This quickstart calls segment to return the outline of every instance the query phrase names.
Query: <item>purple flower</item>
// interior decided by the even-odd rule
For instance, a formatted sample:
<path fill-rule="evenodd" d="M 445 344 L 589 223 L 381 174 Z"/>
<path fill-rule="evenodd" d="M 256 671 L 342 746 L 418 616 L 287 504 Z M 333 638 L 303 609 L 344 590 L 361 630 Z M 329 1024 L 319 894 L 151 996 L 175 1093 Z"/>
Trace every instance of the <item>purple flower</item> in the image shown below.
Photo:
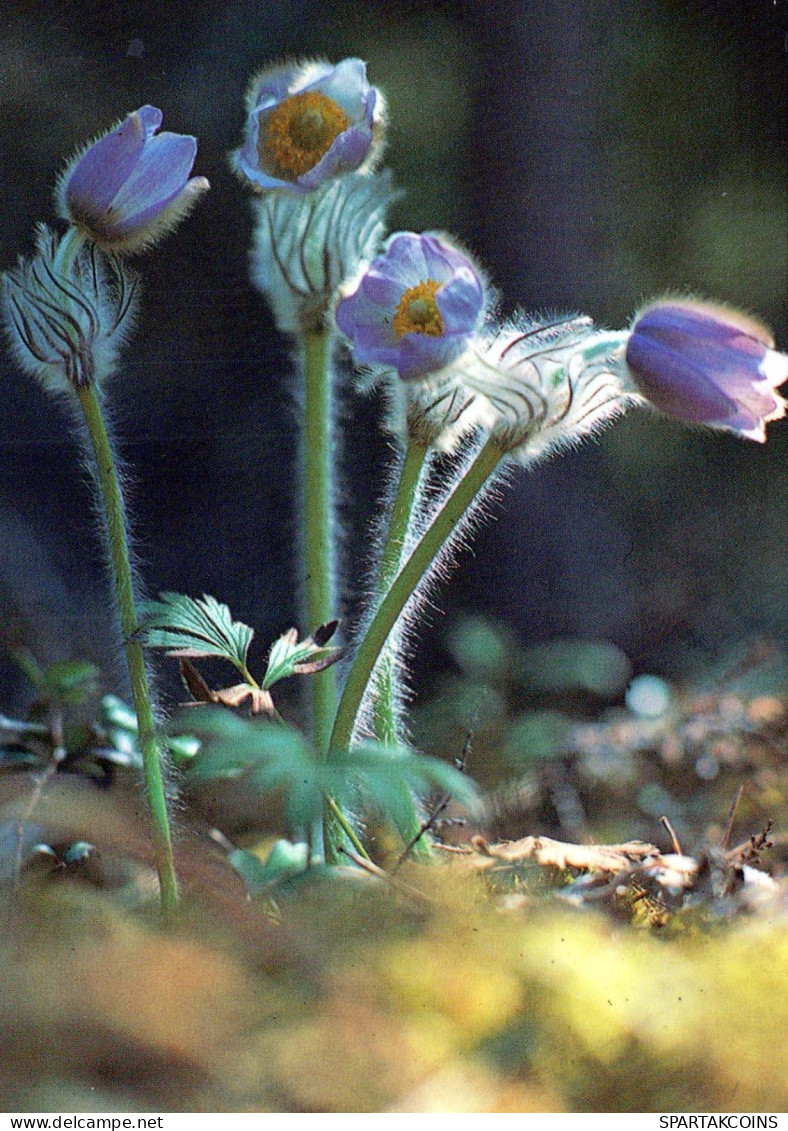
<path fill-rule="evenodd" d="M 232 155 L 235 168 L 256 190 L 285 189 L 298 193 L 309 192 L 335 176 L 369 167 L 378 142 L 382 127 L 382 99 L 378 91 L 367 82 L 365 63 L 352 57 L 334 65 L 324 62 L 286 65 L 262 71 L 253 79 L 248 98 L 248 115 L 244 145 Z"/>
<path fill-rule="evenodd" d="M 384 254 L 375 259 L 362 277 L 355 292 L 339 301 L 335 315 L 338 326 L 350 340 L 356 360 L 362 363 L 395 368 L 403 380 L 419 380 L 443 369 L 458 358 L 483 320 L 485 304 L 484 285 L 477 270 L 467 256 L 438 234 L 399 233 L 389 239 Z"/>
<path fill-rule="evenodd" d="M 197 151 L 197 141 L 192 137 L 167 132 L 156 134 L 162 122 L 162 112 L 151 106 L 145 106 L 131 114 L 110 132 L 96 141 L 73 160 L 60 179 L 57 196 L 62 216 L 84 231 L 91 240 L 104 250 L 125 253 L 137 252 L 152 244 L 181 220 L 209 185 L 204 177 L 189 178 Z"/>
<path fill-rule="evenodd" d="M 774 342 L 768 331 L 757 322 L 721 306 L 692 300 L 676 299 L 656 303 L 637 316 L 626 350 L 626 365 L 639 392 L 662 411 L 687 423 L 698 423 L 722 428 L 761 442 L 765 441 L 765 423 L 785 416 L 786 403 L 774 390 L 788 379 L 788 357 L 773 350 Z"/>

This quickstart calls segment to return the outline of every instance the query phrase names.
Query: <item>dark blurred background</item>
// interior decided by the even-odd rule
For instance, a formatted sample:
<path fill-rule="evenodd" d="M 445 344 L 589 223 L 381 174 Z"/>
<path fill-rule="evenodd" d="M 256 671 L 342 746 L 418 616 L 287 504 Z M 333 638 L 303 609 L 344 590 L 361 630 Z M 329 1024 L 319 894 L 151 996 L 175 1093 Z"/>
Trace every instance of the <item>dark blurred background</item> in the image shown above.
<path fill-rule="evenodd" d="M 226 153 L 240 142 L 244 93 L 251 73 L 268 61 L 294 56 L 361 56 L 390 105 L 388 160 L 404 193 L 392 226 L 447 229 L 477 253 L 502 296 L 502 309 L 580 310 L 611 326 L 622 327 L 643 300 L 670 289 L 689 289 L 740 305 L 770 323 L 782 348 L 788 347 L 788 202 L 786 195 L 785 9 L 771 0 L 573 0 L 282 2 L 253 0 L 9 2 L 0 19 L 0 270 L 31 250 L 33 224 L 51 220 L 55 174 L 77 146 L 147 101 L 164 109 L 165 128 L 198 135 L 197 173 L 208 175 L 213 191 L 172 237 L 136 262 L 145 279 L 141 313 L 113 393 L 116 423 L 131 475 L 131 505 L 147 589 L 213 594 L 258 631 L 256 664 L 270 639 L 296 621 L 292 476 L 298 424 L 290 395 L 290 348 L 247 278 L 252 213 L 247 192 L 229 171 Z M 788 423 L 773 426 L 766 446 L 684 428 L 653 416 L 634 413 L 592 445 L 517 476 L 438 604 L 443 611 L 423 633 L 415 681 L 445 661 L 445 626 L 471 607 L 502 621 L 526 644 L 569 635 L 608 640 L 627 652 L 635 670 L 701 679 L 737 647 L 765 639 L 784 645 L 788 626 Z M 83 467 L 64 414 L 3 353 L 0 425 L 0 710 L 18 710 L 30 693 L 6 649 L 28 645 L 42 661 L 78 656 L 99 660 L 111 686 L 123 691 L 123 674 L 106 611 L 106 581 Z M 375 431 L 375 402 L 349 398 L 344 411 L 354 419 L 352 463 L 343 497 L 350 531 L 361 532 L 375 510 L 374 475 L 388 448 Z"/>

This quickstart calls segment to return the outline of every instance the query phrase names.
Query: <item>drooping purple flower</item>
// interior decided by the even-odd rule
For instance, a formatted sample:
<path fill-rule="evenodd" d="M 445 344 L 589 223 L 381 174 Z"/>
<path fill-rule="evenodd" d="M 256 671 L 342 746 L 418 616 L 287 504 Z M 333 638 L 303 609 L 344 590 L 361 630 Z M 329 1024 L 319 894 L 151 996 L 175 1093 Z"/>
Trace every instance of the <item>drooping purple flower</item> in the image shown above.
<path fill-rule="evenodd" d="M 376 258 L 361 278 L 356 290 L 339 302 L 335 314 L 337 325 L 350 340 L 356 360 L 361 363 L 395 368 L 404 381 L 423 379 L 445 368 L 458 358 L 483 321 L 485 306 L 484 286 L 479 273 L 468 257 L 438 233 L 397 233 L 389 239 L 384 254 Z"/>
<path fill-rule="evenodd" d="M 766 423 L 786 416 L 786 402 L 774 390 L 788 380 L 788 357 L 775 351 L 773 340 L 768 330 L 752 319 L 724 307 L 688 299 L 670 299 L 656 303 L 638 315 L 626 348 L 626 364 L 638 391 L 663 412 L 687 423 L 698 423 L 726 429 L 763 443 Z"/>
<path fill-rule="evenodd" d="M 144 249 L 170 230 L 185 216 L 209 185 L 205 177 L 190 177 L 197 150 L 196 138 L 169 132 L 157 133 L 162 121 L 162 111 L 147 105 L 128 116 L 111 131 L 89 146 L 71 162 L 59 181 L 57 195 L 61 215 L 86 233 L 91 240 L 104 250 L 120 253 L 132 253 Z"/>
<path fill-rule="evenodd" d="M 291 64 L 263 70 L 252 81 L 247 102 L 248 113 L 244 144 L 233 155 L 234 168 L 258 191 L 282 189 L 297 193 L 308 193 L 328 180 L 341 174 L 369 168 L 381 139 L 383 102 L 380 93 L 367 82 L 365 63 L 354 57 L 333 65 L 326 62 Z"/>

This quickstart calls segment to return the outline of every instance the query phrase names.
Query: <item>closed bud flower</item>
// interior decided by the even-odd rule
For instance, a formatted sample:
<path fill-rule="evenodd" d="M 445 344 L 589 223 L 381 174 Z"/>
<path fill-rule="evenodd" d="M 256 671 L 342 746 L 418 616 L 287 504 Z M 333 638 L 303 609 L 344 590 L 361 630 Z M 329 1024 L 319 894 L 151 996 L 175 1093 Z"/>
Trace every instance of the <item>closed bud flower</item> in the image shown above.
<path fill-rule="evenodd" d="M 72 223 L 102 250 L 123 254 L 139 252 L 154 243 L 178 224 L 210 185 L 205 177 L 190 177 L 198 145 L 193 137 L 167 132 L 157 134 L 162 121 L 162 111 L 145 105 L 76 156 L 61 176 L 56 193 L 60 214 Z"/>
<path fill-rule="evenodd" d="M 73 258 L 74 231 L 60 240 L 44 225 L 37 230 L 36 255 L 31 259 L 20 258 L 16 268 L 5 273 L 2 279 L 1 310 L 10 346 L 20 367 L 36 378 L 47 390 L 60 391 L 96 384 L 112 367 L 131 321 L 137 284 L 137 278 L 129 274 L 120 262 L 103 256 L 93 248 L 85 247 Z"/>
<path fill-rule="evenodd" d="M 630 379 L 639 393 L 660 410 L 684 422 L 721 428 L 760 442 L 766 440 L 765 423 L 784 417 L 787 403 L 774 390 L 788 380 L 788 357 L 775 351 L 770 332 L 754 320 L 724 307 L 690 299 L 666 299 L 645 309 L 636 317 L 626 349 L 626 365 Z"/>
<path fill-rule="evenodd" d="M 368 83 L 365 64 L 360 59 L 350 58 L 333 65 L 325 61 L 283 65 L 263 70 L 252 79 L 247 102 L 248 112 L 244 143 L 233 155 L 233 168 L 259 192 L 278 189 L 298 194 L 309 193 L 330 179 L 350 172 L 371 170 L 382 140 L 383 122 L 383 101 L 379 91 Z"/>

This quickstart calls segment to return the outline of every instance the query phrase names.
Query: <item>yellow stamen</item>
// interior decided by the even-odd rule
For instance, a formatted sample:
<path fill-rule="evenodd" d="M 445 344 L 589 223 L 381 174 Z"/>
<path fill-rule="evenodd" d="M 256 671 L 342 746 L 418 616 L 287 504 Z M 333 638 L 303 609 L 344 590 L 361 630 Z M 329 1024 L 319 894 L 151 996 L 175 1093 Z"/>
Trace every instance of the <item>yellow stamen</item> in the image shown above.
<path fill-rule="evenodd" d="M 392 321 L 392 327 L 398 339 L 407 333 L 419 333 L 434 336 L 443 336 L 443 318 L 435 300 L 435 295 L 441 284 L 432 279 L 427 279 L 406 290 L 400 300 Z"/>
<path fill-rule="evenodd" d="M 258 142 L 258 153 L 261 160 L 273 160 L 284 177 L 298 177 L 315 167 L 337 138 L 349 126 L 349 119 L 337 102 L 318 91 L 308 91 L 288 97 L 274 109 Z"/>

